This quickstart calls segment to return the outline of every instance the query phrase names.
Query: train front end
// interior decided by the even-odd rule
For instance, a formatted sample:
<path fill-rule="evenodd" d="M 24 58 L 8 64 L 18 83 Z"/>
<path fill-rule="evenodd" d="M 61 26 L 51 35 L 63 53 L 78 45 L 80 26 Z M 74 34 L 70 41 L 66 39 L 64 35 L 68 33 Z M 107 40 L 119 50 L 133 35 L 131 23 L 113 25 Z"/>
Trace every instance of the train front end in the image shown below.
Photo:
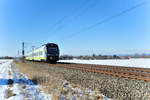
<path fill-rule="evenodd" d="M 54 63 L 56 63 L 59 59 L 59 48 L 57 44 L 52 43 L 48 43 L 47 45 L 46 43 L 47 53 L 47 59 L 46 57 L 47 62 Z"/>

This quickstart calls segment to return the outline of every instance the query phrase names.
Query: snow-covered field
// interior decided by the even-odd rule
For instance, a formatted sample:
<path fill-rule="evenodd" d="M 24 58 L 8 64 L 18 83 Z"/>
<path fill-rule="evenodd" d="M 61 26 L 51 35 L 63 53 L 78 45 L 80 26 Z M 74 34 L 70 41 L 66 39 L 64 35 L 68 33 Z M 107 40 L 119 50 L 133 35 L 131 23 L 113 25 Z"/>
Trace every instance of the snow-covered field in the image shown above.
<path fill-rule="evenodd" d="M 39 89 L 40 87 L 34 84 L 29 80 L 27 79 L 25 75 L 17 71 L 17 70 L 12 64 L 12 60 L 0 60 L 0 100 L 50 100 L 51 98 L 52 97 L 45 94 L 41 91 L 39 91 Z"/>
<path fill-rule="evenodd" d="M 121 66 L 136 67 L 150 68 L 150 59 L 124 59 L 118 60 L 120 59 L 116 60 L 59 60 L 59 62 L 75 63 L 90 64 L 105 65 L 110 65 Z"/>

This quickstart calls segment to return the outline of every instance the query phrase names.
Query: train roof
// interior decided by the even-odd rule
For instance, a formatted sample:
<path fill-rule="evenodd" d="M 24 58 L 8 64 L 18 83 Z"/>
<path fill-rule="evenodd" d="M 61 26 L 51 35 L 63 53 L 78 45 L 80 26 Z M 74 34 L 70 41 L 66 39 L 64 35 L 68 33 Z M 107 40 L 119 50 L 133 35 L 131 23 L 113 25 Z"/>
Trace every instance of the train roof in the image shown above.
<path fill-rule="evenodd" d="M 48 43 L 44 45 L 48 46 L 59 46 L 57 44 L 53 43 Z"/>
<path fill-rule="evenodd" d="M 40 46 L 40 47 L 34 49 L 34 50 L 28 51 L 27 53 L 34 51 L 36 50 L 35 49 L 36 49 L 38 49 L 43 46 L 52 46 L 50 45 L 59 46 L 55 43 L 47 43 Z"/>

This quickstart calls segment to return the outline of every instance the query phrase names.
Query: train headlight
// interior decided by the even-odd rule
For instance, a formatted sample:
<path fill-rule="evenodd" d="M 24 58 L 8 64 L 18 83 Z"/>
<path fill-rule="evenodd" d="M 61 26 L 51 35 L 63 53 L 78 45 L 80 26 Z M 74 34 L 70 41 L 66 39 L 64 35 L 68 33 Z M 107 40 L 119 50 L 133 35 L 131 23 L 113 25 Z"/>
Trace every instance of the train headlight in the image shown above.
<path fill-rule="evenodd" d="M 53 58 L 54 57 L 50 57 L 51 61 Z"/>

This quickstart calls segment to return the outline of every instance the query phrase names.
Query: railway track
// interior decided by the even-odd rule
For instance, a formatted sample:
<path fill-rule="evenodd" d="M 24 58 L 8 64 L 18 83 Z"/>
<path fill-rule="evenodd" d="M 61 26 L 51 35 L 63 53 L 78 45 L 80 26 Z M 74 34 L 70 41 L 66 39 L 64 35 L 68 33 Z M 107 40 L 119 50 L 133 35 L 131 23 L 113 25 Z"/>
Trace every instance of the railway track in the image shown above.
<path fill-rule="evenodd" d="M 150 69 L 146 68 L 141 68 L 131 67 L 115 66 L 99 65 L 83 64 L 76 64 L 70 63 L 72 64 L 67 63 L 63 63 L 51 64 L 42 62 L 38 62 L 44 64 L 45 64 L 56 67 L 61 67 L 71 69 L 84 71 L 98 73 L 98 74 L 102 74 L 114 76 L 128 78 L 133 79 L 137 79 L 146 81 L 150 82 Z"/>

